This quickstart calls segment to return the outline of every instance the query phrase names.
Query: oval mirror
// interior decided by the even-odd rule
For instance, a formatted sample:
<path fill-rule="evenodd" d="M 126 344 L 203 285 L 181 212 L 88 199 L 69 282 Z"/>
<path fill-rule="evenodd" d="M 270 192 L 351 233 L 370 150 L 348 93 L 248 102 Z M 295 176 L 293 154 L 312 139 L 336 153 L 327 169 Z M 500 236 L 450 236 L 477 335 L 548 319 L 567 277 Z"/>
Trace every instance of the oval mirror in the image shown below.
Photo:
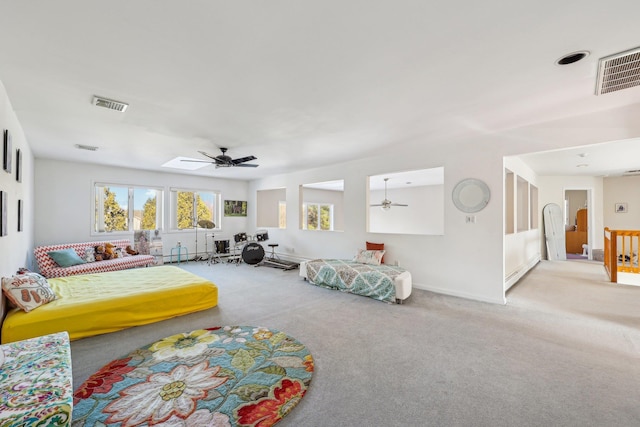
<path fill-rule="evenodd" d="M 472 213 L 481 211 L 488 203 L 490 199 L 490 191 L 487 185 L 481 180 L 469 178 L 459 182 L 454 188 L 452 196 L 454 204 L 461 212 Z"/>

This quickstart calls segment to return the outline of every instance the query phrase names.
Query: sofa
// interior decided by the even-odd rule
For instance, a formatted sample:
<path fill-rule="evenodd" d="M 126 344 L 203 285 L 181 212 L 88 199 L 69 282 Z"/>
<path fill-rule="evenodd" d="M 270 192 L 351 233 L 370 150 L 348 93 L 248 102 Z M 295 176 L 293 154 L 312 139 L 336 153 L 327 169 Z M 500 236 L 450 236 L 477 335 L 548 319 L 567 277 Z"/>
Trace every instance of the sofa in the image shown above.
<path fill-rule="evenodd" d="M 122 240 L 101 241 L 48 245 L 44 245 L 35 248 L 34 253 L 40 274 L 47 278 L 63 277 L 81 274 L 95 273 L 122 270 L 137 267 L 155 265 L 155 258 L 151 255 L 129 255 L 123 250 L 128 246 L 133 246 L 129 240 Z M 61 267 L 49 254 L 49 252 L 67 249 L 73 249 L 80 259 L 86 260 L 86 249 L 101 245 L 105 246 L 107 243 L 111 243 L 117 248 L 121 248 L 124 256 L 107 260 L 87 262 L 65 267 Z"/>

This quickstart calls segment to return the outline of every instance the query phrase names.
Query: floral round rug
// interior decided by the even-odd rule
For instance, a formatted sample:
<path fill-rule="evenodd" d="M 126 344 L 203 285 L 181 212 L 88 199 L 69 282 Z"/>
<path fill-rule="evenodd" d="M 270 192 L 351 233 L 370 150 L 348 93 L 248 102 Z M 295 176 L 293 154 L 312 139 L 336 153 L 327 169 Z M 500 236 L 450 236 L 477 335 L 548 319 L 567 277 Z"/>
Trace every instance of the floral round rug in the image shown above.
<path fill-rule="evenodd" d="M 168 337 L 134 351 L 125 357 L 111 362 L 87 379 L 74 393 L 73 426 L 83 427 L 118 426 L 125 427 L 147 425 L 170 427 L 223 426 L 270 426 L 275 424 L 291 411 L 303 397 L 309 385 L 314 368 L 313 358 L 302 343 L 282 332 L 266 328 L 247 326 L 226 326 L 221 328 L 203 329 Z"/>

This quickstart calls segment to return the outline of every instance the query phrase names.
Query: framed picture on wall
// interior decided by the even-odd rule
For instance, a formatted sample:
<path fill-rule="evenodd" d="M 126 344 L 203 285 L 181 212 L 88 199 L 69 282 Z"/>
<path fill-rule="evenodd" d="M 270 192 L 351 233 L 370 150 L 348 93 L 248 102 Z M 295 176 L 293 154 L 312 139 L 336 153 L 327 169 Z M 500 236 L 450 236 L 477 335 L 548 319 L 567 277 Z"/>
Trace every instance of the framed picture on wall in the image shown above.
<path fill-rule="evenodd" d="M 0 191 L 0 236 L 6 236 L 7 234 L 8 221 L 7 212 L 7 191 Z"/>
<path fill-rule="evenodd" d="M 18 213 L 17 220 L 18 218 L 17 227 L 17 231 L 22 233 L 23 229 L 23 202 L 21 198 L 20 200 L 19 198 L 17 207 L 18 209 Z"/>
<path fill-rule="evenodd" d="M 11 168 L 12 158 L 12 149 L 11 138 L 9 130 L 5 129 L 3 139 L 3 168 L 6 172 L 11 173 L 12 167 Z"/>
<path fill-rule="evenodd" d="M 615 212 L 618 213 L 627 213 L 627 208 L 628 210 L 627 203 L 616 203 L 615 206 Z"/>
<path fill-rule="evenodd" d="M 22 153 L 20 149 L 16 149 L 16 181 L 18 182 L 22 182 Z"/>
<path fill-rule="evenodd" d="M 247 201 L 242 201 L 224 200 L 224 216 L 231 217 L 247 217 Z"/>

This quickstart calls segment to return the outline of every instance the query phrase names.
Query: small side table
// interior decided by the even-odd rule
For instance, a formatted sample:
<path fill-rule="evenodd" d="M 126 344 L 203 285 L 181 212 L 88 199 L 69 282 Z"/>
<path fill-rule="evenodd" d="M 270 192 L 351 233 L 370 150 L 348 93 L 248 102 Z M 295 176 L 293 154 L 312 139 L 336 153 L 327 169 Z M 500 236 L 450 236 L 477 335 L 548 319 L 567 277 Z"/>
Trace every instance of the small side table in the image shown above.
<path fill-rule="evenodd" d="M 181 261 L 181 255 L 183 248 L 185 252 L 185 259 L 187 263 L 188 261 L 188 257 L 189 257 L 188 253 L 188 249 L 184 246 L 177 246 L 172 248 L 171 247 L 170 256 L 170 261 L 172 264 L 173 260 L 174 252 L 177 251 L 177 264 L 179 265 Z"/>

